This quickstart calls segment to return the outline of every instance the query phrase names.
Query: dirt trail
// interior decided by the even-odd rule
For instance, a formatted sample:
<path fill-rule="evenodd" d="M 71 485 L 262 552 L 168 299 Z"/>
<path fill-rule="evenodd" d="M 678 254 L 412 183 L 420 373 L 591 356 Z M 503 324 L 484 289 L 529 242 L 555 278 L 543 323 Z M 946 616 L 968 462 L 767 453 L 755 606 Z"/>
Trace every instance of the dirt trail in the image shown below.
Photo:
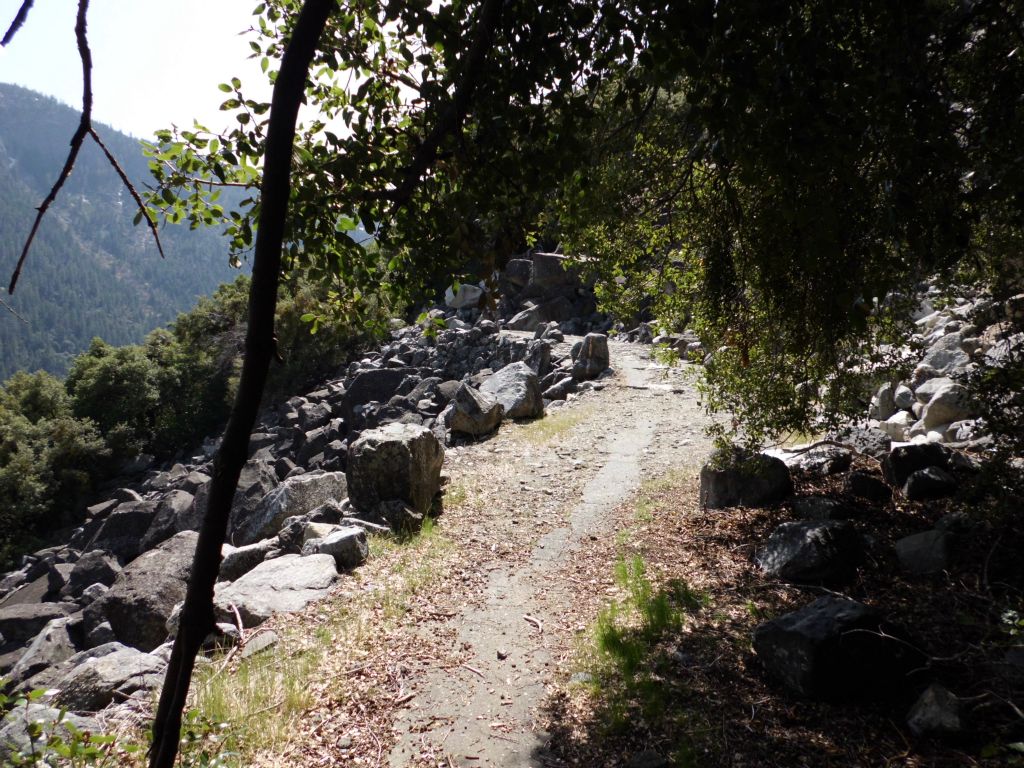
<path fill-rule="evenodd" d="M 560 656 L 579 627 L 566 625 L 567 609 L 585 586 L 567 579 L 561 566 L 586 540 L 615 535 L 608 513 L 635 492 L 645 478 L 656 477 L 671 467 L 692 466 L 710 447 L 702 431 L 706 421 L 689 380 L 680 372 L 652 364 L 646 347 L 612 342 L 611 353 L 615 376 L 602 382 L 605 386 L 568 407 L 567 413 L 577 412 L 578 422 L 539 445 L 504 433 L 489 443 L 452 450 L 447 463 L 452 485 L 483 484 L 487 491 L 487 511 L 472 520 L 453 521 L 454 535 L 485 544 L 497 556 L 473 564 L 488 573 L 470 603 L 454 606 L 444 629 L 450 630 L 460 663 L 420 670 L 409 684 L 417 692 L 407 708 L 395 714 L 394 729 L 397 741 L 389 756 L 394 768 L 425 762 L 435 765 L 522 766 L 544 765 L 546 736 L 538 724 L 538 712 Z M 481 451 L 491 455 L 481 462 Z"/>

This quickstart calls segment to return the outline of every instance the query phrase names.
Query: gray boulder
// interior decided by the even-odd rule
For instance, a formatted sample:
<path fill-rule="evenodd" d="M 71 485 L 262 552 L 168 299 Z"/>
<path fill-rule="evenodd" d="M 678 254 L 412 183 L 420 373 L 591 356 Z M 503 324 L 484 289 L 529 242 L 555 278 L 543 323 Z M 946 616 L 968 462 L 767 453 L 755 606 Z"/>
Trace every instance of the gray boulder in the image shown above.
<path fill-rule="evenodd" d="M 252 544 L 236 547 L 226 544 L 222 546 L 222 560 L 219 572 L 219 580 L 226 581 L 234 581 L 254 568 L 266 558 L 268 554 L 278 546 L 278 540 L 275 536 Z"/>
<path fill-rule="evenodd" d="M 523 362 L 515 362 L 502 368 L 490 376 L 481 386 L 481 392 L 493 395 L 504 408 L 505 417 L 513 419 L 528 418 L 535 418 L 543 415 L 544 405 L 538 376 L 530 366 Z"/>
<path fill-rule="evenodd" d="M 21 707 L 14 708 L 5 715 L 0 726 L 0 765 L 19 765 L 11 761 L 12 754 L 20 753 L 24 756 L 32 753 L 34 748 L 38 753 L 41 745 L 45 744 L 51 734 L 56 734 L 67 740 L 71 734 L 66 725 L 70 725 L 78 730 L 96 733 L 101 731 L 101 725 L 92 718 L 66 712 L 58 708 L 50 707 L 36 701 L 32 701 Z M 38 736 L 30 736 L 30 732 L 35 732 L 39 726 L 42 730 Z"/>
<path fill-rule="evenodd" d="M 88 546 L 92 549 L 101 549 L 113 554 L 122 562 L 127 562 L 135 558 L 142 550 L 142 541 L 156 515 L 157 501 L 131 501 L 119 504 L 104 520 L 102 526 Z"/>
<path fill-rule="evenodd" d="M 840 584 L 849 582 L 855 575 L 864 555 L 860 537 L 849 522 L 833 520 L 829 521 L 804 521 L 783 523 L 775 529 L 757 556 L 759 566 L 767 576 L 798 583 L 819 583 Z"/>
<path fill-rule="evenodd" d="M 12 683 L 18 684 L 43 670 L 71 657 L 79 650 L 78 646 L 82 629 L 81 616 L 54 619 L 48 622 L 32 641 L 7 676 Z"/>
<path fill-rule="evenodd" d="M 921 420 L 925 428 L 930 429 L 968 418 L 973 415 L 969 406 L 969 398 L 966 388 L 958 384 L 950 382 L 937 390 L 924 407 L 921 414 Z"/>
<path fill-rule="evenodd" d="M 452 432 L 476 436 L 489 434 L 499 427 L 505 412 L 504 406 L 491 394 L 478 391 L 465 383 L 461 383 L 444 414 L 444 423 Z"/>
<path fill-rule="evenodd" d="M 932 683 L 920 696 L 908 712 L 906 720 L 910 731 L 918 736 L 931 735 L 948 735 L 961 733 L 962 729 L 959 701 L 957 697 L 939 683 Z"/>
<path fill-rule="evenodd" d="M 524 287 L 529 283 L 533 265 L 532 259 L 510 259 L 506 265 L 503 274 L 504 278 L 517 287 Z"/>
<path fill-rule="evenodd" d="M 183 601 L 198 534 L 187 531 L 178 534 L 129 564 L 106 593 L 87 607 L 84 612 L 87 633 L 105 621 L 109 623 L 119 642 L 147 652 L 162 644 L 167 637 L 166 623 L 176 604 Z"/>
<path fill-rule="evenodd" d="M 90 586 L 94 584 L 101 584 L 105 586 L 110 586 L 121 572 L 121 568 L 114 557 L 101 550 L 93 550 L 82 555 L 72 568 L 67 582 L 61 591 L 62 596 L 78 597 Z"/>
<path fill-rule="evenodd" d="M 940 573 L 949 567 L 949 546 L 953 536 L 946 530 L 931 530 L 902 538 L 896 542 L 895 547 L 901 568 L 908 573 L 922 576 Z"/>
<path fill-rule="evenodd" d="M 916 471 L 910 474 L 902 489 L 903 495 L 909 500 L 913 501 L 945 498 L 954 495 L 958 487 L 958 482 L 951 474 L 939 467 L 931 466 Z"/>
<path fill-rule="evenodd" d="M 303 556 L 291 554 L 263 562 L 233 583 L 217 585 L 215 596 L 215 604 L 220 620 L 234 621 L 233 605 L 238 610 L 246 627 L 256 626 L 274 614 L 299 610 L 309 603 L 326 595 L 338 579 L 334 556 L 324 554 Z"/>
<path fill-rule="evenodd" d="M 348 424 L 352 424 L 356 407 L 371 402 L 387 403 L 396 393 L 400 385 L 407 377 L 418 373 L 417 369 L 406 367 L 393 368 L 369 369 L 357 372 L 349 384 L 341 401 L 342 416 Z"/>
<path fill-rule="evenodd" d="M 884 421 L 894 414 L 896 410 L 895 397 L 895 388 L 892 382 L 886 382 L 879 387 L 872 399 L 869 408 L 868 414 L 869 418 L 880 421 Z"/>
<path fill-rule="evenodd" d="M 485 292 L 480 286 L 464 283 L 460 283 L 457 291 L 453 290 L 453 286 L 449 286 L 445 292 L 445 303 L 450 307 L 454 309 L 460 309 L 466 307 L 476 307 Z"/>
<path fill-rule="evenodd" d="M 860 453 L 879 459 L 887 455 L 891 448 L 892 441 L 889 435 L 877 428 L 855 426 L 846 428 L 830 436 L 830 438 L 849 446 Z"/>
<path fill-rule="evenodd" d="M 360 526 L 343 526 L 321 538 L 313 538 L 306 541 L 302 549 L 302 555 L 326 554 L 334 557 L 336 569 L 343 570 L 350 569 L 360 565 L 366 561 L 368 554 L 368 546 L 366 533 Z"/>
<path fill-rule="evenodd" d="M 757 627 L 753 639 L 754 649 L 766 670 L 795 694 L 828 701 L 863 700 L 881 700 L 901 691 L 907 681 L 907 674 L 921 664 L 922 656 L 899 638 L 893 628 L 884 626 L 881 617 L 875 610 L 855 601 L 835 596 L 825 596 L 796 611 L 779 617 Z"/>
<path fill-rule="evenodd" d="M 407 503 L 420 515 L 429 512 L 433 499 L 440 487 L 440 473 L 445 452 L 433 433 L 423 426 L 392 424 L 365 432 L 348 448 L 347 475 L 350 501 L 357 510 L 373 512 L 381 501 L 401 500 Z"/>
<path fill-rule="evenodd" d="M 970 362 L 970 356 L 963 348 L 963 335 L 958 332 L 953 332 L 942 337 L 930 346 L 919 366 L 933 369 L 939 375 L 944 375 L 956 372 L 966 367 Z"/>
<path fill-rule="evenodd" d="M 14 645 L 26 643 L 36 636 L 49 622 L 55 619 L 67 617 L 75 611 L 75 606 L 65 603 L 44 602 L 40 603 L 10 604 L 0 607 L 0 635 L 6 643 Z"/>
<path fill-rule="evenodd" d="M 155 515 L 143 539 L 141 550 L 146 551 L 154 547 L 177 533 L 187 530 L 198 530 L 201 520 L 192 494 L 182 490 L 172 490 L 161 499 L 157 506 Z"/>
<path fill-rule="evenodd" d="M 273 465 L 274 459 L 267 449 L 263 449 L 250 459 L 243 468 L 232 502 L 230 520 L 235 522 L 248 518 L 267 494 L 275 488 L 278 482 L 278 477 Z M 209 495 L 210 484 L 206 484 L 196 494 L 196 511 L 201 520 L 205 513 Z"/>
<path fill-rule="evenodd" d="M 700 500 L 702 505 L 711 510 L 735 506 L 769 506 L 780 501 L 792 493 L 793 487 L 789 471 L 784 462 L 776 457 L 765 454 L 750 455 L 734 448 L 717 451 L 703 466 L 700 473 Z"/>
<path fill-rule="evenodd" d="M 88 659 L 71 670 L 56 686 L 58 691 L 54 697 L 54 703 L 76 712 L 97 712 L 117 700 L 122 700 L 139 691 L 148 691 L 160 687 L 166 662 L 156 656 L 131 648 L 121 647 L 103 656 Z"/>
<path fill-rule="evenodd" d="M 883 480 L 868 472 L 861 470 L 856 470 L 848 474 L 844 481 L 844 487 L 847 492 L 857 497 L 878 503 L 884 503 L 892 499 L 892 490 Z"/>
<path fill-rule="evenodd" d="M 253 543 L 273 535 L 278 531 L 286 518 L 305 514 L 329 501 L 339 501 L 348 495 L 345 473 L 337 472 L 320 473 L 308 473 L 288 478 L 259 501 L 253 510 L 244 516 L 233 516 L 230 525 L 232 543 L 239 546 Z"/>
<path fill-rule="evenodd" d="M 574 361 L 572 369 L 572 375 L 575 380 L 582 381 L 596 378 L 608 368 L 610 361 L 607 336 L 601 334 L 591 333 L 584 337 L 578 354 L 574 356 Z"/>
<path fill-rule="evenodd" d="M 938 467 L 947 471 L 960 465 L 954 451 L 938 443 L 923 443 L 901 446 L 894 449 L 882 460 L 882 471 L 886 481 L 893 487 L 902 488 L 911 474 L 927 467 Z"/>

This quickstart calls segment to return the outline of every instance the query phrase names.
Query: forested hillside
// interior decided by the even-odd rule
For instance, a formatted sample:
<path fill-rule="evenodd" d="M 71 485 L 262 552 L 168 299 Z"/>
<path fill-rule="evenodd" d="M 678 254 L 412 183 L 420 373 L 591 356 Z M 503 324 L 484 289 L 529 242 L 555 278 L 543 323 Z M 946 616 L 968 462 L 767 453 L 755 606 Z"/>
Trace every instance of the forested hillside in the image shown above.
<path fill-rule="evenodd" d="M 140 342 L 148 331 L 169 321 L 238 273 L 229 266 L 224 239 L 213 229 L 190 230 L 185 226 L 166 226 L 162 233 L 166 259 L 161 259 L 146 227 L 133 226 L 134 204 L 98 148 L 87 141 L 70 178 L 44 220 L 14 296 L 1 295 L 28 323 L 0 310 L 0 382 L 19 369 L 64 373 L 75 355 L 87 348 L 93 336 L 117 345 Z M 78 111 L 47 97 L 14 85 L 0 84 L 0 282 L 6 286 L 36 211 L 63 165 L 70 137 L 78 121 Z M 97 130 L 138 187 L 150 178 L 139 141 L 100 124 Z"/>

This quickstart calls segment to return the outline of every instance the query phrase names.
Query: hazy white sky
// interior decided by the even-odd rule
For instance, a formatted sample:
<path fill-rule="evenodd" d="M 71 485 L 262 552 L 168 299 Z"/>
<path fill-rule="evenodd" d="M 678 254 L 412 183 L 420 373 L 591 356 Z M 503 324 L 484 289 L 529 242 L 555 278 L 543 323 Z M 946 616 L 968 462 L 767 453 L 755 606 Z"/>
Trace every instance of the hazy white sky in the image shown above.
<path fill-rule="evenodd" d="M 215 131 L 229 123 L 217 108 L 226 96 L 216 86 L 234 76 L 241 77 L 247 97 L 269 100 L 269 88 L 255 60 L 247 59 L 251 52 L 246 36 L 237 34 L 250 26 L 255 0 L 90 0 L 88 28 L 93 61 L 94 119 L 136 136 L 148 139 L 156 129 L 171 126 L 190 127 L 194 117 Z M 26 23 L 7 48 L 0 48 L 0 79 L 46 93 L 77 109 L 81 104 L 81 68 L 74 35 L 77 0 L 36 0 Z M 0 37 L 21 5 L 21 0 L 0 0 Z"/>

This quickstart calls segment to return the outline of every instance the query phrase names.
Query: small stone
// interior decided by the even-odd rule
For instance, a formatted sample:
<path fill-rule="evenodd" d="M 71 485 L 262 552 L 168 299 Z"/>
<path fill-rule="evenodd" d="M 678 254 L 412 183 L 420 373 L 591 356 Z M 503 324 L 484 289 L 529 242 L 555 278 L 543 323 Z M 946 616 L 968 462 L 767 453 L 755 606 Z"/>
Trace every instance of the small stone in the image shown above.
<path fill-rule="evenodd" d="M 962 726 L 959 710 L 959 699 L 939 683 L 932 683 L 920 696 L 907 715 L 907 725 L 914 734 L 919 736 L 929 734 L 936 735 L 960 733 Z"/>

